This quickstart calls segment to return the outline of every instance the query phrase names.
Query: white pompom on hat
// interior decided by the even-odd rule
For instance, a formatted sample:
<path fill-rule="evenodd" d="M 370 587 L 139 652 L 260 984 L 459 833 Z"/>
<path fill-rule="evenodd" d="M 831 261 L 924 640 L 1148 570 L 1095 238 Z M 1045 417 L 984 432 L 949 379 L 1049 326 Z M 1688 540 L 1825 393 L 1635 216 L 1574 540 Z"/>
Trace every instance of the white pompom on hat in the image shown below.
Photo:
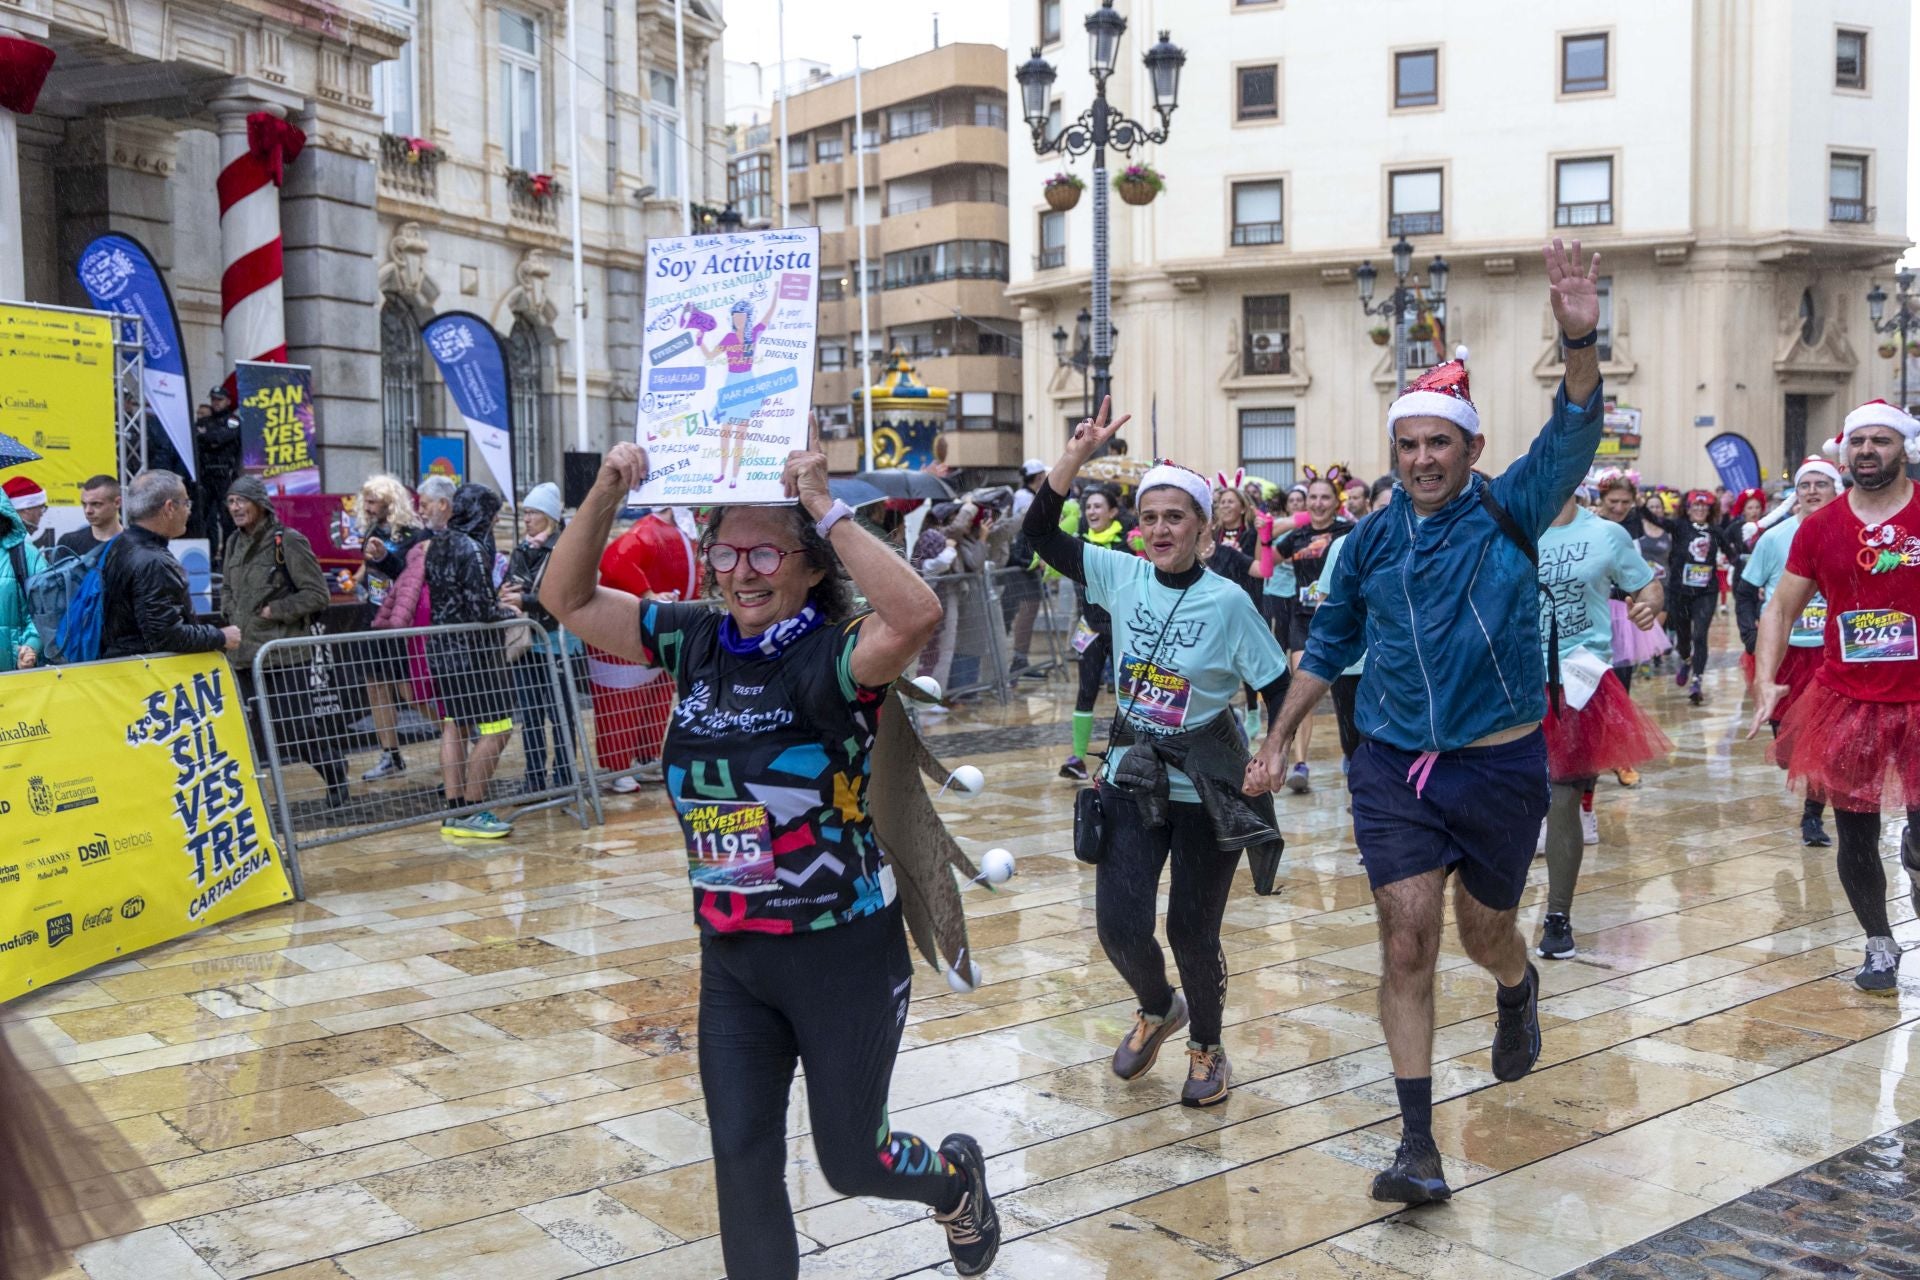
<path fill-rule="evenodd" d="M 1840 460 L 1848 437 L 1858 429 L 1883 425 L 1896 431 L 1905 439 L 1905 454 L 1909 462 L 1920 463 L 1920 421 L 1900 408 L 1882 399 L 1874 399 L 1859 406 L 1847 415 L 1840 433 L 1823 445 L 1822 452 L 1835 461 Z"/>
<path fill-rule="evenodd" d="M 1142 497 L 1153 488 L 1167 486 L 1178 488 L 1192 497 L 1203 517 L 1211 521 L 1212 509 L 1212 490 L 1205 477 L 1185 467 L 1166 461 L 1161 461 L 1148 470 L 1139 483 L 1138 492 Z"/>
<path fill-rule="evenodd" d="M 1837 490 L 1842 482 L 1839 470 L 1831 461 L 1819 456 L 1808 456 L 1794 474 L 1793 481 L 1795 487 L 1810 474 L 1823 475 L 1830 479 Z"/>
<path fill-rule="evenodd" d="M 1458 426 L 1470 437 L 1478 434 L 1480 429 L 1479 415 L 1470 398 L 1468 374 L 1465 365 L 1458 359 L 1435 366 L 1409 385 L 1407 391 L 1395 400 L 1388 411 L 1387 424 L 1390 437 L 1397 421 L 1410 417 L 1437 417 Z"/>

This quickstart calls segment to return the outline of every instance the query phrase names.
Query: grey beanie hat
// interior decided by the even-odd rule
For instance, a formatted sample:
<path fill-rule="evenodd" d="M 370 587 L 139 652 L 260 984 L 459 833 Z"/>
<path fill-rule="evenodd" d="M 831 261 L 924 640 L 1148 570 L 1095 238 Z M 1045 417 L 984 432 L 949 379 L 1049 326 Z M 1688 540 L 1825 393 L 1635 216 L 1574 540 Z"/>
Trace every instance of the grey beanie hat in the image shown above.
<path fill-rule="evenodd" d="M 536 486 L 522 497 L 522 505 L 524 509 L 541 513 L 556 523 L 562 519 L 563 513 L 562 495 L 557 485 L 551 482 L 545 482 Z"/>

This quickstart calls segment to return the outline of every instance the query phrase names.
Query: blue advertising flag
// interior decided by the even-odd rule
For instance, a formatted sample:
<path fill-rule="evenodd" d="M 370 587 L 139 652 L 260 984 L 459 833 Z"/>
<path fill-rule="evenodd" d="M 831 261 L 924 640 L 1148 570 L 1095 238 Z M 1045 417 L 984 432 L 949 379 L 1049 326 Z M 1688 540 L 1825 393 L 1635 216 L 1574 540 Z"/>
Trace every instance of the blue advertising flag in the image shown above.
<path fill-rule="evenodd" d="M 97 309 L 140 318 L 145 349 L 143 371 L 145 398 L 189 472 L 198 476 L 193 446 L 190 388 L 182 339 L 170 293 L 151 256 L 138 241 L 121 233 L 99 235 L 80 254 L 75 268 L 82 287 Z"/>
<path fill-rule="evenodd" d="M 468 312 L 450 312 L 437 316 L 422 326 L 422 334 L 467 427 L 509 507 L 514 505 L 517 494 L 512 467 L 510 386 L 504 345 L 496 331 L 484 320 Z"/>
<path fill-rule="evenodd" d="M 1707 442 L 1706 447 L 1710 459 L 1723 485 L 1736 492 L 1761 487 L 1763 475 L 1755 449 L 1742 435 L 1730 432 L 1717 435 Z"/>

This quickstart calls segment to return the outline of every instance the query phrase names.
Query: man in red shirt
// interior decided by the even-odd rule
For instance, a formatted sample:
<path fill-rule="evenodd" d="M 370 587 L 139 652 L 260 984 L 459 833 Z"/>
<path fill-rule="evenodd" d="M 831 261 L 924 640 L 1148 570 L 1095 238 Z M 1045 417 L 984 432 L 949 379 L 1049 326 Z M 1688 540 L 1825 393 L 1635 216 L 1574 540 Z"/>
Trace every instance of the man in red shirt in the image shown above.
<path fill-rule="evenodd" d="M 608 785 L 622 793 L 638 789 L 635 779 L 623 773 L 639 761 L 638 778 L 643 781 L 659 781 L 662 776 L 659 758 L 672 701 L 673 683 L 660 668 L 634 663 L 588 645 L 589 692 L 594 710 L 596 763 L 601 772 L 623 774 Z M 600 582 L 644 599 L 690 601 L 698 598 L 698 564 L 693 541 L 676 526 L 673 510 L 657 507 L 607 546 L 600 561 Z"/>
<path fill-rule="evenodd" d="M 1920 420 L 1878 399 L 1853 410 L 1829 451 L 1842 450 L 1855 484 L 1847 496 L 1809 515 L 1795 532 L 1784 571 L 1760 621 L 1756 682 L 1759 704 L 1749 738 L 1768 720 L 1789 689 L 1776 681 L 1792 623 L 1817 589 L 1828 605 L 1821 666 L 1782 719 L 1773 752 L 1792 784 L 1832 805 L 1838 831 L 1837 870 L 1853 910 L 1867 935 L 1865 962 L 1854 980 L 1863 991 L 1892 991 L 1897 985 L 1900 950 L 1891 933 L 1886 904 L 1887 884 L 1879 848 L 1882 807 L 1908 810 L 1901 857 L 1920 913 L 1920 684 L 1920 499 L 1905 465 L 1920 461 Z"/>

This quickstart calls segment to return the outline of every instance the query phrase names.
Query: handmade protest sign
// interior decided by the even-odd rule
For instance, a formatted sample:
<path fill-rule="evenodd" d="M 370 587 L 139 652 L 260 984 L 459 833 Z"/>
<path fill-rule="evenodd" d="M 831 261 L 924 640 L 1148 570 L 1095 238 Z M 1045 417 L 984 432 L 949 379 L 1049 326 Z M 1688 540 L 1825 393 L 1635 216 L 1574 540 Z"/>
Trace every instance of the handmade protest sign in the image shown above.
<path fill-rule="evenodd" d="M 780 479 L 789 451 L 806 448 L 818 306 L 819 232 L 815 226 L 778 230 L 655 239 L 648 242 L 644 376 L 636 438 L 649 454 L 650 474 L 630 498 L 635 504 L 667 506 L 787 502 Z"/>

